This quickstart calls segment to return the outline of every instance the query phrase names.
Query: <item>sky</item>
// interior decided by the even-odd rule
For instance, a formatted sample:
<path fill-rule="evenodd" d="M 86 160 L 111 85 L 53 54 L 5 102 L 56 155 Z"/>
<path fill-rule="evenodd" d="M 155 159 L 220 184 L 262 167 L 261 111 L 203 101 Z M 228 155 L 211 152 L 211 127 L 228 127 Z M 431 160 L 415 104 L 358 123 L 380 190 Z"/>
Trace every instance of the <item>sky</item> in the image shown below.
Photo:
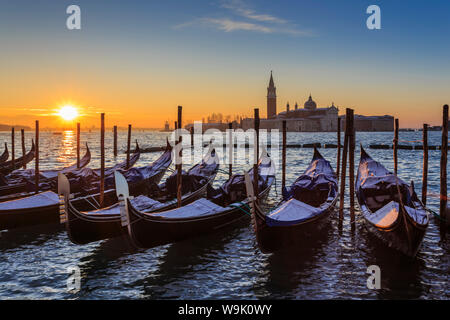
<path fill-rule="evenodd" d="M 213 113 L 251 116 L 255 107 L 261 108 L 261 116 L 265 116 L 267 87 L 271 70 L 274 77 L 278 98 L 278 112 L 285 110 L 286 103 L 303 105 L 311 93 L 319 107 L 330 106 L 333 101 L 343 115 L 346 107 L 354 108 L 356 114 L 373 115 L 389 114 L 399 118 L 401 127 L 421 127 L 424 122 L 438 126 L 441 122 L 442 105 L 450 103 L 450 1 L 442 0 L 425 1 L 303 0 L 267 0 L 125 1 L 103 0 L 76 1 L 52 0 L 44 1 L 0 0 L 0 67 L 0 123 L 9 124 L 33 125 L 34 120 L 40 120 L 41 126 L 71 126 L 55 114 L 61 106 L 69 104 L 77 107 L 82 116 L 75 121 L 81 121 L 82 127 L 99 126 L 100 112 L 106 112 L 106 126 L 132 124 L 136 127 L 162 127 L 165 121 L 176 121 L 177 106 L 182 104 L 184 122 L 200 120 Z M 70 30 L 66 28 L 67 8 L 71 3 L 81 7 L 81 30 Z M 368 5 L 377 4 L 381 10 L 381 30 L 369 30 L 366 25 Z"/>

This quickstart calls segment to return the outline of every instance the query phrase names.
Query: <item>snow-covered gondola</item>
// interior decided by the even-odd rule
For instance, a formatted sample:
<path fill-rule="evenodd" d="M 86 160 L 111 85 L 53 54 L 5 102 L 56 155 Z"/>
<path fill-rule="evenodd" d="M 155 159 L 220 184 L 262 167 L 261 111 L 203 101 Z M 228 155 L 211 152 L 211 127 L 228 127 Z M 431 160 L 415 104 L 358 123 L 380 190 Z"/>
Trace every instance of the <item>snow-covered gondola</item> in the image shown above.
<path fill-rule="evenodd" d="M 20 193 L 29 191 L 31 189 L 35 190 L 34 184 L 35 170 L 33 169 L 26 169 L 24 170 L 20 169 L 15 171 L 4 177 L 4 183 L 0 183 L 0 198 L 8 195 Z M 80 159 L 79 168 L 78 168 L 76 163 L 58 170 L 39 170 L 40 181 L 43 181 L 41 191 L 47 191 L 42 189 L 52 189 L 56 190 L 56 187 L 58 172 L 67 173 L 81 169 L 88 165 L 91 159 L 91 154 L 88 146 L 86 143 L 86 151 L 84 156 Z"/>
<path fill-rule="evenodd" d="M 5 176 L 7 175 L 16 169 L 21 167 L 27 164 L 33 160 L 35 155 L 35 145 L 33 139 L 32 141 L 32 146 L 28 153 L 27 152 L 24 156 L 17 158 L 14 162 L 14 167 L 12 161 L 13 160 L 6 161 L 2 163 L 0 163 L 0 174 L 4 175 Z"/>
<path fill-rule="evenodd" d="M 33 225 L 59 223 L 59 199 L 57 190 L 51 189 L 37 193 L 28 192 L 10 195 L 2 198 L 11 198 L 11 200 L 0 202 L 0 230 L 11 229 Z M 74 203 L 78 208 L 87 210 L 91 209 L 94 204 L 98 205 L 99 199 L 98 195 L 99 189 L 99 177 L 94 170 L 87 168 L 83 168 L 69 173 L 71 182 L 75 188 L 74 196 L 75 198 Z M 104 206 L 112 204 L 115 198 L 115 190 L 107 190 L 112 188 L 105 187 Z M 133 165 L 139 159 L 140 153 L 139 146 L 130 158 L 130 165 Z M 126 160 L 112 167 L 118 169 L 122 169 L 126 168 Z M 109 175 L 113 175 L 112 168 L 108 169 Z M 107 176 L 105 173 L 105 185 L 108 186 L 106 183 Z M 95 189 L 95 193 L 90 191 Z"/>
<path fill-rule="evenodd" d="M 249 217 L 245 189 L 244 175 L 234 175 L 217 190 L 211 190 L 209 197 L 199 199 L 185 206 L 171 210 L 155 213 L 150 213 L 140 210 L 129 197 L 126 182 L 123 178 L 117 175 L 118 192 L 122 197 L 122 222 L 127 228 L 129 237 L 135 246 L 143 248 L 150 248 L 169 243 L 176 242 L 214 232 L 221 228 L 228 226 L 244 218 Z M 258 168 L 260 197 L 265 199 L 275 179 L 275 165 L 265 151 L 259 162 Z"/>
<path fill-rule="evenodd" d="M 127 233 L 126 228 L 122 227 L 120 212 L 121 208 L 117 201 L 117 197 L 114 204 L 108 207 L 91 211 L 80 211 L 73 202 L 66 197 L 65 211 L 67 216 L 66 221 L 66 226 L 69 238 L 74 243 L 79 244 L 83 244 L 108 238 L 116 237 Z M 176 181 L 177 175 L 175 171 L 165 182 L 158 186 L 154 185 L 146 190 L 134 188 L 127 175 L 116 172 L 116 176 L 119 175 L 124 178 L 131 195 L 136 196 L 132 201 L 137 208 L 150 212 L 154 212 L 168 210 L 177 207 L 176 190 Z M 214 180 L 219 167 L 219 159 L 214 149 L 210 149 L 202 161 L 194 166 L 186 172 L 182 174 L 182 205 L 187 204 L 204 196 L 208 187 Z M 116 193 L 119 194 L 118 188 Z"/>
<path fill-rule="evenodd" d="M 409 185 L 390 172 L 381 164 L 370 157 L 361 146 L 361 156 L 355 185 L 355 189 L 358 201 L 365 224 L 368 230 L 390 247 L 410 257 L 414 257 L 418 251 L 427 228 L 429 220 L 428 214 L 424 206 L 415 193 L 413 182 Z"/>
<path fill-rule="evenodd" d="M 338 197 L 338 188 L 336 175 L 329 162 L 319 153 L 317 149 L 314 149 L 314 154 L 311 162 L 306 170 L 295 181 L 288 189 L 283 190 L 283 200 L 270 212 L 266 216 L 261 209 L 259 201 L 252 201 L 251 204 L 254 221 L 254 228 L 259 248 L 265 253 L 272 252 L 297 245 L 301 245 L 310 237 L 316 233 L 321 231 L 327 223 L 337 201 Z M 247 187 L 249 198 L 253 198 L 253 187 L 252 180 L 247 176 Z"/>

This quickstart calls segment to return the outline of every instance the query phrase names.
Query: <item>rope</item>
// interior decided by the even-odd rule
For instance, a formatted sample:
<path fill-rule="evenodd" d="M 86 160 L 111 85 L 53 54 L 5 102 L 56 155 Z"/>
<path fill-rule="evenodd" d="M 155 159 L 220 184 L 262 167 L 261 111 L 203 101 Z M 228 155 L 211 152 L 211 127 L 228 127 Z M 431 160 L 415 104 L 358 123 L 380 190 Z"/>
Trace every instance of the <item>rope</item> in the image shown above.
<path fill-rule="evenodd" d="M 425 210 L 431 213 L 437 218 L 442 221 L 446 221 L 446 219 L 441 217 L 441 216 L 432 210 L 428 208 L 425 208 Z"/>
<path fill-rule="evenodd" d="M 232 206 L 239 209 L 240 210 L 247 214 L 251 216 L 251 213 L 250 212 L 243 209 L 241 206 L 245 206 L 246 207 L 249 209 L 250 209 L 245 203 L 239 202 L 237 203 L 235 203 L 230 206 Z M 242 205 L 240 206 L 234 206 L 237 205 L 235 204 Z"/>

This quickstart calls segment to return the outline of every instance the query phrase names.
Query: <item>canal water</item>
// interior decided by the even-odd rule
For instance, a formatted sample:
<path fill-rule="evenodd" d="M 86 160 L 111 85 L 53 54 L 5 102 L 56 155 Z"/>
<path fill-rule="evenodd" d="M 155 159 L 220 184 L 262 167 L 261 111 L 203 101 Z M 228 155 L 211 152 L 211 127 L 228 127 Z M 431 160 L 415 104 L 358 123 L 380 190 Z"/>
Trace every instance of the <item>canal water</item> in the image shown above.
<path fill-rule="evenodd" d="M 146 250 L 135 249 L 123 238 L 101 241 L 82 246 L 70 242 L 63 228 L 55 226 L 44 226 L 0 232 L 0 299 L 393 299 L 450 299 L 450 239 L 441 241 L 437 219 L 432 215 L 422 247 L 415 259 L 405 258 L 380 244 L 363 228 L 358 210 L 354 231 L 350 226 L 348 192 L 348 186 L 345 205 L 345 219 L 342 229 L 338 229 L 337 214 L 334 215 L 328 227 L 313 239 L 305 239 L 304 245 L 276 254 L 262 254 L 257 246 L 250 219 L 214 234 Z M 40 139 L 40 164 L 42 169 L 63 167 L 75 161 L 76 145 L 74 132 L 65 131 L 58 134 L 42 131 Z M 363 145 L 372 157 L 393 171 L 392 150 L 372 150 L 367 145 L 374 143 L 392 144 L 392 133 L 358 133 L 356 135 L 357 148 L 355 158 L 355 168 L 359 160 L 359 143 Z M 422 163 L 423 152 L 418 150 L 399 150 L 399 176 L 408 182 L 413 179 L 419 196 L 421 191 Z M 287 149 L 287 185 L 293 182 L 306 168 L 312 157 L 313 149 Z M 288 133 L 288 144 L 323 143 L 336 143 L 336 133 Z M 440 151 L 430 150 L 428 191 L 433 194 L 439 194 L 439 171 Z M 163 145 L 168 132 L 134 131 L 132 139 L 138 139 L 142 148 Z M 106 132 L 106 166 L 125 159 L 126 132 L 119 132 L 120 155 L 114 160 L 112 149 L 112 132 Z M 89 143 L 92 153 L 91 167 L 99 167 L 99 132 L 82 132 L 81 141 Z M 381 290 L 367 289 L 367 268 L 371 265 L 379 265 L 381 272 Z M 67 291 L 68 269 L 76 267 L 81 271 L 81 289 L 75 293 Z M 281 170 L 277 171 L 277 182 L 270 192 L 267 207 L 273 206 L 279 201 L 281 193 Z M 144 153 L 136 166 L 143 166 L 155 160 L 161 153 Z M 400 132 L 400 139 L 408 141 L 420 140 L 422 132 Z M 336 167 L 336 149 L 323 149 L 319 151 Z M 429 132 L 429 145 L 440 145 L 440 132 Z M 430 195 L 427 206 L 437 213 L 439 206 L 439 199 Z M 218 186 L 227 178 L 225 164 L 214 182 Z M 10 141 L 10 133 L 0 133 L 0 146 Z M 249 164 L 242 163 L 234 167 L 235 173 L 250 168 Z M 31 144 L 32 132 L 26 132 L 27 150 Z M 16 158 L 20 153 L 20 137 L 16 139 Z"/>

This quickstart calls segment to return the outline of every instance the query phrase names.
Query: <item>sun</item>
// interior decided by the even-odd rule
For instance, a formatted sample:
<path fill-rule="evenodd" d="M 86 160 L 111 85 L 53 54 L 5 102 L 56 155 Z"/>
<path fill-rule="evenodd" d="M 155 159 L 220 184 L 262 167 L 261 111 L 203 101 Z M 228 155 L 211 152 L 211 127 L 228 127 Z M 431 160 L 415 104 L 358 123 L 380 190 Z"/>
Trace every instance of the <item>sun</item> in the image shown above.
<path fill-rule="evenodd" d="M 74 119 L 78 116 L 78 112 L 76 108 L 72 106 L 68 105 L 62 107 L 61 108 L 58 113 L 59 116 L 65 120 L 70 121 Z"/>

